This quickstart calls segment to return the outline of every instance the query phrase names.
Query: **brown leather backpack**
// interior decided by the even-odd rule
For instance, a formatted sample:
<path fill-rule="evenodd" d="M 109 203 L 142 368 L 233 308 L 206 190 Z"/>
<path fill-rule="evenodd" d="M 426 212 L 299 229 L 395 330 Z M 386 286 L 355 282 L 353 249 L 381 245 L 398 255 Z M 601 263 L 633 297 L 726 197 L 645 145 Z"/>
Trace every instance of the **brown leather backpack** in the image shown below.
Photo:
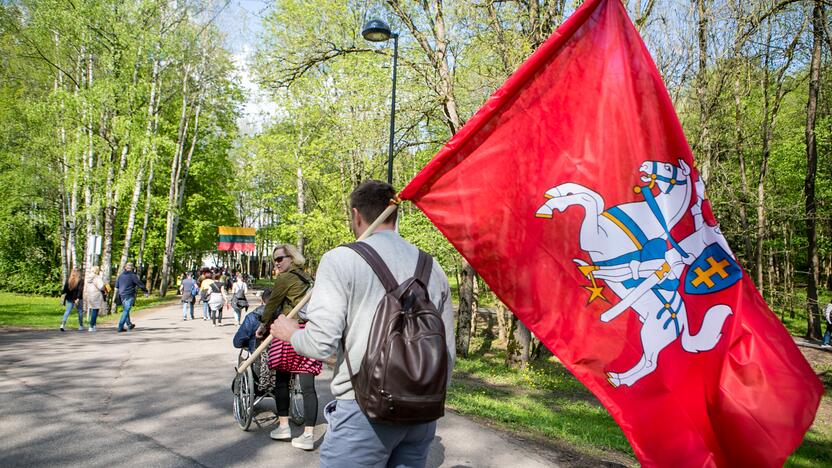
<path fill-rule="evenodd" d="M 413 424 L 433 421 L 443 416 L 448 375 L 449 355 L 445 338 L 445 328 L 441 315 L 430 300 L 427 288 L 432 268 L 432 258 L 420 250 L 415 275 L 399 284 L 377 252 L 365 243 L 357 242 L 345 245 L 358 253 L 373 269 L 387 292 L 378 304 L 371 327 L 366 352 L 357 373 L 353 374 L 348 357 L 346 361 L 357 403 L 370 420 L 374 422 L 397 424 Z"/>

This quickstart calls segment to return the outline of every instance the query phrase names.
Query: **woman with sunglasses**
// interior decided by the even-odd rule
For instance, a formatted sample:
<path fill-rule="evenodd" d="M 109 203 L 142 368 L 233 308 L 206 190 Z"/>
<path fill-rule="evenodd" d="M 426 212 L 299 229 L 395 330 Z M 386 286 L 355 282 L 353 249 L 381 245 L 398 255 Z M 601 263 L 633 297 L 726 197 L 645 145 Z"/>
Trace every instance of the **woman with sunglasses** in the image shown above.
<path fill-rule="evenodd" d="M 274 339 L 269 348 L 269 368 L 276 370 L 275 393 L 279 426 L 269 434 L 271 438 L 277 440 L 291 440 L 294 447 L 312 451 L 314 447 L 313 429 L 316 423 L 318 411 L 318 401 L 313 378 L 320 373 L 322 366 L 321 362 L 297 355 L 289 342 Z M 276 318 L 278 313 L 287 315 L 304 296 L 312 285 L 312 279 L 300 268 L 306 263 L 303 256 L 292 244 L 283 244 L 274 249 L 273 254 L 274 265 L 278 273 L 262 315 L 260 328 L 256 332 L 257 338 L 262 338 L 267 334 L 272 321 Z M 291 374 L 297 374 L 301 386 L 304 403 L 304 433 L 299 437 L 292 439 L 289 423 L 289 383 Z"/>

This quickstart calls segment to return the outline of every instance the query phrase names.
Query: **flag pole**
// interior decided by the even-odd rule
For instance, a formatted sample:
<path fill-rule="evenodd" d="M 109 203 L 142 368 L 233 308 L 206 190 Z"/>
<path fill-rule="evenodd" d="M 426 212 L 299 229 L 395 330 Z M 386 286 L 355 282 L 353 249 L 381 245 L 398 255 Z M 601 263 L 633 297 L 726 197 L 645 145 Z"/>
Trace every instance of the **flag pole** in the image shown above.
<path fill-rule="evenodd" d="M 358 241 L 364 240 L 372 234 L 397 208 L 401 201 L 397 196 L 395 199 L 391 199 L 389 206 L 382 212 L 357 240 Z M 237 375 L 243 374 L 246 370 L 269 345 L 274 338 L 270 333 L 264 340 L 246 360 L 241 364 L 237 370 Z M 306 294 L 290 312 L 286 317 L 291 319 L 295 317 L 300 310 L 307 304 L 311 297 L 311 289 Z"/>

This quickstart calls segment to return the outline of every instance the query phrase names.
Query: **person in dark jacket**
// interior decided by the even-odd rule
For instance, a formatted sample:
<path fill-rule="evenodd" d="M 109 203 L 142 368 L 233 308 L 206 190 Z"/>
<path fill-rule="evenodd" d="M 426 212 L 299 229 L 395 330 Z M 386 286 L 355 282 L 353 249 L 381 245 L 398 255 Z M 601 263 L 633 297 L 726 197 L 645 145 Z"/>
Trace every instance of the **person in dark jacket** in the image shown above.
<path fill-rule="evenodd" d="M 181 301 L 183 305 L 183 321 L 187 320 L 188 315 L 188 311 L 190 311 L 190 319 L 194 321 L 194 311 L 195 297 L 193 293 L 196 283 L 190 272 L 186 272 L 181 282 L 180 287 Z"/>
<path fill-rule="evenodd" d="M 118 325 L 118 332 L 126 332 L 125 325 L 129 323 L 129 329 L 135 328 L 135 324 L 130 321 L 129 313 L 136 300 L 136 289 L 138 288 L 144 291 L 146 296 L 149 296 L 149 292 L 141 282 L 137 275 L 133 271 L 133 263 L 126 263 L 124 270 L 119 276 L 116 282 L 116 292 L 120 297 L 122 302 L 123 312 Z"/>
<path fill-rule="evenodd" d="M 81 271 L 75 267 L 71 272 L 69 277 L 63 287 L 64 298 L 66 309 L 61 322 L 60 328 L 61 332 L 65 331 L 66 322 L 74 306 L 77 310 L 79 327 L 79 331 L 83 331 L 83 289 L 84 285 L 82 279 Z"/>
<path fill-rule="evenodd" d="M 268 300 L 271 293 L 271 289 L 266 288 L 261 295 L 262 304 L 245 316 L 242 323 L 233 337 L 233 346 L 236 348 L 247 348 L 251 354 L 256 349 L 257 341 L 255 334 L 259 326 L 265 304 Z"/>

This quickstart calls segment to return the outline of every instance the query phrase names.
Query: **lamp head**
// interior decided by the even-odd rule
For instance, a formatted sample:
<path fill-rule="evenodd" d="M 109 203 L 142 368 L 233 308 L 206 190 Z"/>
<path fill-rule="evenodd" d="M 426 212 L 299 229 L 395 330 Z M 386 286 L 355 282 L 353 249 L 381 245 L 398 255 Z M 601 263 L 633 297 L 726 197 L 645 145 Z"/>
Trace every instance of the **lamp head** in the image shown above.
<path fill-rule="evenodd" d="M 388 40 L 391 38 L 392 34 L 390 27 L 383 21 L 379 19 L 373 19 L 366 23 L 362 31 L 362 36 L 367 40 L 371 42 L 383 42 Z"/>

